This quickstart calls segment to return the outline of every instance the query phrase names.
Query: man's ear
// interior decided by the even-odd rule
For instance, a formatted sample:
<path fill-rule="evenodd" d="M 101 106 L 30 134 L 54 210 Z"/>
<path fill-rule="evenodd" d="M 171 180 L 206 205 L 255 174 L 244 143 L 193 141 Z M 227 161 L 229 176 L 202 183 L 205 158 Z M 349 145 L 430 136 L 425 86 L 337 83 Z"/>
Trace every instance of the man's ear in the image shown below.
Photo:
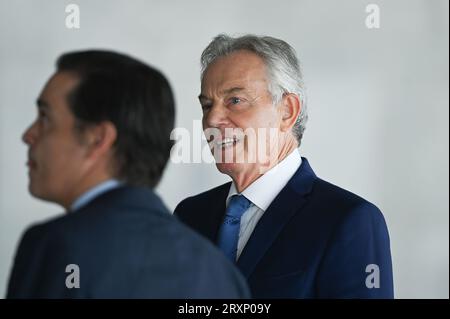
<path fill-rule="evenodd" d="M 108 121 L 103 121 L 102 123 L 96 124 L 91 127 L 87 128 L 84 138 L 85 143 L 88 148 L 88 156 L 92 158 L 100 157 L 110 151 L 117 138 L 117 131 L 115 125 Z"/>
<path fill-rule="evenodd" d="M 281 117 L 282 115 L 281 122 L 281 131 L 285 132 L 293 127 L 300 113 L 302 105 L 299 96 L 296 94 L 291 93 L 287 93 L 283 95 L 281 103 Z"/>

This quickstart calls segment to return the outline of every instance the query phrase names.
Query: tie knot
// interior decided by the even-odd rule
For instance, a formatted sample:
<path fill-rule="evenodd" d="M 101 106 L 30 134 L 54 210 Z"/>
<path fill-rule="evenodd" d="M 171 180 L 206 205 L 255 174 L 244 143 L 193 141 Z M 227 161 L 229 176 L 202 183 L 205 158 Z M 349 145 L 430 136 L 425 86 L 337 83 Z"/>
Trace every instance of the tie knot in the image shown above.
<path fill-rule="evenodd" d="M 230 200 L 226 211 L 226 215 L 230 217 L 239 218 L 240 218 L 245 211 L 250 207 L 251 203 L 245 196 L 241 195 L 233 195 Z"/>

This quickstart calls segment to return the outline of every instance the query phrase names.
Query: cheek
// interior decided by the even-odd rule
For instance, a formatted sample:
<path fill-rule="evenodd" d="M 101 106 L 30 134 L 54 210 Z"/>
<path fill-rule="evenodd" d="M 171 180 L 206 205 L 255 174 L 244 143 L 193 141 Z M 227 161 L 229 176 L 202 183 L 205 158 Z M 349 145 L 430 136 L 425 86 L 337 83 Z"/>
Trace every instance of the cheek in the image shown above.
<path fill-rule="evenodd" d="M 264 114 L 258 114 L 251 116 L 242 116 L 236 119 L 234 123 L 238 127 L 244 130 L 248 130 L 252 129 L 254 134 L 258 135 L 263 134 L 269 135 L 272 128 L 278 128 L 280 124 L 277 117 L 276 118 L 276 113 L 270 114 L 266 113 Z"/>
<path fill-rule="evenodd" d="M 245 151 L 248 153 L 257 153 L 261 149 L 269 150 L 274 142 L 278 140 L 277 135 L 279 132 L 280 123 L 277 110 L 274 108 L 270 110 L 265 110 L 251 116 L 243 116 L 236 120 L 241 128 L 245 130 L 253 129 L 255 135 L 246 138 Z M 264 145 L 259 144 L 263 143 Z"/>
<path fill-rule="evenodd" d="M 276 107 L 271 106 L 270 109 L 270 111 L 267 111 L 266 115 L 263 120 L 267 123 L 267 127 L 273 128 L 277 128 L 280 126 L 281 116 L 281 115 L 279 111 Z"/>
<path fill-rule="evenodd" d="M 80 153 L 80 147 L 75 144 L 75 142 L 67 138 L 62 138 L 50 136 L 46 140 L 43 139 L 41 145 L 36 150 L 42 174 L 52 179 L 59 180 L 70 174 L 79 161 Z"/>

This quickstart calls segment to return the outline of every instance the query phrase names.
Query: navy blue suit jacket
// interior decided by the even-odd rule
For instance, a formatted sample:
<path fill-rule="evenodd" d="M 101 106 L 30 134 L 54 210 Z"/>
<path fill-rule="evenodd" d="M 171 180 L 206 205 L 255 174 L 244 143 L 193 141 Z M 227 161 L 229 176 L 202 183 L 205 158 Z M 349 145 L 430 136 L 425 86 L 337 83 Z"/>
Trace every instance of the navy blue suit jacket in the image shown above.
<path fill-rule="evenodd" d="M 107 192 L 99 196 L 79 210 L 28 229 L 22 239 L 17 252 L 8 287 L 7 298 L 245 298 L 249 297 L 248 288 L 242 275 L 213 245 L 178 221 L 170 214 L 158 196 L 149 189 L 125 186 Z M 80 271 L 80 288 L 67 288 L 65 282 L 70 273 L 66 273 L 67 264 L 76 264 Z"/>
<path fill-rule="evenodd" d="M 367 201 L 349 192 L 316 177 L 307 160 L 303 157 L 301 166 L 271 204 L 259 221 L 236 264 L 248 280 L 252 295 L 256 298 L 393 298 L 393 283 L 389 236 L 385 221 L 379 209 Z M 231 184 L 228 183 L 183 201 L 177 206 L 175 213 L 182 221 L 215 243 L 224 216 L 226 199 Z"/>

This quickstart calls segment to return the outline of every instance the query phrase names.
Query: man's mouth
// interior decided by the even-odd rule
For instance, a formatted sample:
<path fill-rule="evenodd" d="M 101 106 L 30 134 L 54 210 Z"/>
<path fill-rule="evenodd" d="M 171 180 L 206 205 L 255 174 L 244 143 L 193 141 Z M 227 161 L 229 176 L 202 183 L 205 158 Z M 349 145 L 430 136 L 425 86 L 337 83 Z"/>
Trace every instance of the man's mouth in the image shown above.
<path fill-rule="evenodd" d="M 235 137 L 231 138 L 225 138 L 221 140 L 217 141 L 212 140 L 212 141 L 209 142 L 210 147 L 213 148 L 219 147 L 223 148 L 227 148 L 233 146 L 238 142 L 239 142 L 239 139 Z"/>
<path fill-rule="evenodd" d="M 27 166 L 31 169 L 35 169 L 36 167 L 36 162 L 29 154 L 28 159 L 26 163 L 26 167 Z"/>

